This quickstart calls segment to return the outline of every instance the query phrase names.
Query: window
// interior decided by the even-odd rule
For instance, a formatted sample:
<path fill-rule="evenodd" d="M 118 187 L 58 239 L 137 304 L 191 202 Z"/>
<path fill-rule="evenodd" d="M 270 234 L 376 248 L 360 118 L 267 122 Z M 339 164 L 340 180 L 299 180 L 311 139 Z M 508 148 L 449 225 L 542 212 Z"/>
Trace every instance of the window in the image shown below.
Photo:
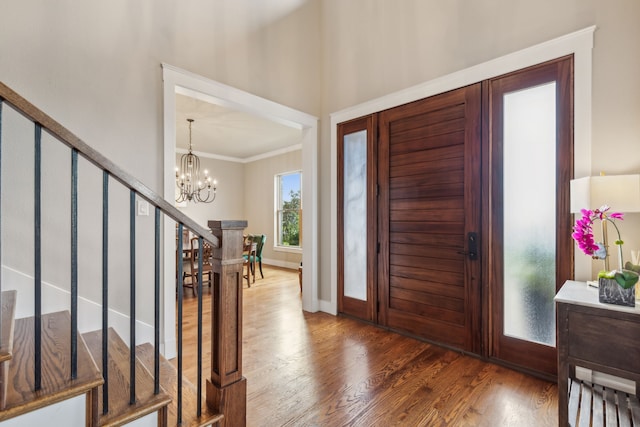
<path fill-rule="evenodd" d="M 302 171 L 298 171 L 276 175 L 275 179 L 276 207 L 276 235 L 277 237 L 276 246 L 283 248 L 291 248 L 300 249 L 302 245 L 302 183 Z"/>

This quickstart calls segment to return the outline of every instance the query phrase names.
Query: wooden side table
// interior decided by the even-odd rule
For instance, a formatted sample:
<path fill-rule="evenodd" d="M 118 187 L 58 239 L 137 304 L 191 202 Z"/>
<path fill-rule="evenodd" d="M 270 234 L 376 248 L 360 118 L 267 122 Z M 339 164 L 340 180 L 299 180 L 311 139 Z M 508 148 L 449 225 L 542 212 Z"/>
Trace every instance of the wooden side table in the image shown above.
<path fill-rule="evenodd" d="M 599 373 L 603 373 L 635 382 L 635 396 L 620 392 L 616 396 L 617 401 L 624 400 L 617 406 L 613 405 L 616 412 L 610 413 L 609 407 L 603 412 L 601 395 L 599 408 L 594 395 L 594 406 L 589 402 L 580 402 L 581 419 L 601 417 L 629 417 L 629 412 L 634 419 L 640 408 L 638 398 L 640 390 L 640 306 L 634 308 L 600 303 L 598 299 L 598 289 L 587 286 L 585 282 L 567 281 L 555 297 L 557 312 L 558 380 L 558 402 L 559 426 L 573 425 L 576 421 L 569 418 L 569 378 L 576 379 L 576 367 L 581 367 Z M 634 383 L 628 382 L 632 389 Z M 572 396 L 571 403 L 575 406 Z M 576 382 L 574 389 L 580 383 Z"/>

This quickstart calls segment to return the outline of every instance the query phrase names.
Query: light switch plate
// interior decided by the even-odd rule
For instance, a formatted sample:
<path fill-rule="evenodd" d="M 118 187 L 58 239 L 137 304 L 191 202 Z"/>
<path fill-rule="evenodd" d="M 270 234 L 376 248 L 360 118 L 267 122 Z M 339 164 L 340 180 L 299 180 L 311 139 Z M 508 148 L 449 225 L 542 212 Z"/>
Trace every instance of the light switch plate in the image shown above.
<path fill-rule="evenodd" d="M 137 203 L 137 215 L 140 216 L 148 216 L 149 214 L 149 203 L 145 200 L 138 200 Z"/>

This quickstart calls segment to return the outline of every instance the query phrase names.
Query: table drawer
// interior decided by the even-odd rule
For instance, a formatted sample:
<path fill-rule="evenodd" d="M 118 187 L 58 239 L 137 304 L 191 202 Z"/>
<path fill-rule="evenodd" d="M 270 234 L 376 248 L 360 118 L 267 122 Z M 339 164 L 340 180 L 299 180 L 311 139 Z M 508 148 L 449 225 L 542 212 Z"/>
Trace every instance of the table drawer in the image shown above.
<path fill-rule="evenodd" d="M 574 311 L 568 311 L 568 356 L 619 369 L 634 372 L 640 372 L 640 358 L 638 352 L 640 337 L 640 323 L 636 321 L 610 317 L 589 313 Z"/>

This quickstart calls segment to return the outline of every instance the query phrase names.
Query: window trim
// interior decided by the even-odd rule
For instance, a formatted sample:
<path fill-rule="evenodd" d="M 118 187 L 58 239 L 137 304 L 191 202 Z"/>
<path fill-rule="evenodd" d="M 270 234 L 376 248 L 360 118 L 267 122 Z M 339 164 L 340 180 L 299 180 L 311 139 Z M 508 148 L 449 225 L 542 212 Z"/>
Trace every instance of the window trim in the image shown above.
<path fill-rule="evenodd" d="M 298 169 L 290 171 L 281 172 L 274 175 L 274 230 L 273 249 L 277 252 L 302 253 L 303 247 L 303 199 L 303 173 L 302 169 Z M 300 220 L 298 225 L 299 231 L 299 246 L 288 246 L 279 244 L 280 236 L 280 203 L 281 199 L 280 188 L 280 181 L 282 176 L 299 174 L 300 178 L 300 203 L 299 216 Z"/>

